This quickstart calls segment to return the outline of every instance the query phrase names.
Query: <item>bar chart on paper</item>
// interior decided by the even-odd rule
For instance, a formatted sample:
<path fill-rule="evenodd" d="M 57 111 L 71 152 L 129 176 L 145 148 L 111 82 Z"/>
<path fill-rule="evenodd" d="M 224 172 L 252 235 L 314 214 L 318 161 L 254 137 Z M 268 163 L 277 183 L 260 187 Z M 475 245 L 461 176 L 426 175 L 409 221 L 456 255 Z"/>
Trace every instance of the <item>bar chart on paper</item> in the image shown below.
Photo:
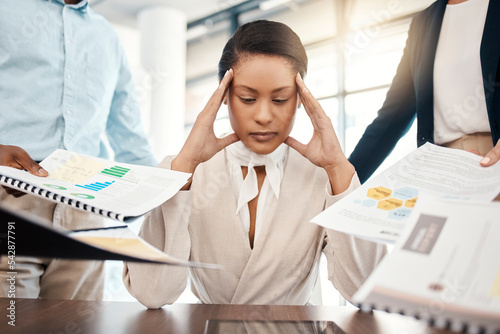
<path fill-rule="evenodd" d="M 104 174 L 121 178 L 122 177 L 128 172 L 130 171 L 130 169 L 118 166 L 112 166 L 114 167 L 106 168 L 100 172 L 103 174 Z"/>
<path fill-rule="evenodd" d="M 111 181 L 113 182 L 96 182 L 84 185 L 78 185 L 78 184 L 75 186 L 90 190 L 94 191 L 98 191 L 102 190 L 106 188 L 115 182 L 116 181 Z"/>
<path fill-rule="evenodd" d="M 43 178 L 32 175 L 28 172 L 5 166 L 0 166 L 0 183 L 58 202 L 75 207 L 82 210 L 89 211 L 114 219 L 125 221 L 133 220 L 165 202 L 176 193 L 189 178 L 189 174 L 149 167 L 108 161 L 63 150 L 56 150 L 40 164 L 49 172 L 49 176 Z"/>

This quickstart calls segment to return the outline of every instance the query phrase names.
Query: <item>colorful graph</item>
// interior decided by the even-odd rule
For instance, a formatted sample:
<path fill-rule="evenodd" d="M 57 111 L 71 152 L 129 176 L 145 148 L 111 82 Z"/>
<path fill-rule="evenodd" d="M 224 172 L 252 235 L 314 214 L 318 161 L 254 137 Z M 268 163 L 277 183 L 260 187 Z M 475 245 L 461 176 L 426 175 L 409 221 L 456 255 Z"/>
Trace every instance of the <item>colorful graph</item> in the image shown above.
<path fill-rule="evenodd" d="M 122 177 L 129 171 L 130 171 L 130 169 L 118 166 L 112 166 L 114 167 L 106 168 L 100 172 L 103 174 L 109 175 L 121 178 Z"/>
<path fill-rule="evenodd" d="M 111 181 L 113 182 L 95 182 L 90 184 L 82 185 L 78 185 L 78 184 L 75 186 L 90 190 L 95 191 L 99 191 L 104 189 L 116 181 Z"/>
<path fill-rule="evenodd" d="M 400 220 L 408 218 L 418 198 L 418 189 L 408 187 L 404 187 L 393 190 L 382 186 L 371 188 L 369 188 L 366 195 L 367 198 L 361 199 L 355 199 L 354 203 L 362 205 L 366 207 L 373 207 L 380 210 L 384 210 L 388 212 L 388 217 L 391 219 Z"/>

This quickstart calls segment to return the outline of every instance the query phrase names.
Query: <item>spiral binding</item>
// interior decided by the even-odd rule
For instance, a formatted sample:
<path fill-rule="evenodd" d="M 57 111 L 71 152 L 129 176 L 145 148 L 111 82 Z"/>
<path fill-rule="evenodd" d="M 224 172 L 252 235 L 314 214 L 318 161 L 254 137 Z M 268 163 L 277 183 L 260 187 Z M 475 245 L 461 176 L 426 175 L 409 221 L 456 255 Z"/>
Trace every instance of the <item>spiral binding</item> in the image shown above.
<path fill-rule="evenodd" d="M 487 327 L 476 324 L 470 324 L 459 320 L 446 317 L 431 317 L 425 316 L 419 313 L 408 312 L 403 309 L 397 309 L 386 306 L 382 306 L 371 304 L 358 303 L 356 305 L 361 312 L 368 313 L 377 310 L 384 311 L 388 313 L 396 313 L 405 316 L 413 317 L 418 320 L 426 321 L 429 326 L 438 329 L 450 330 L 454 332 L 476 334 L 500 334 L 500 329 L 488 329 Z"/>
<path fill-rule="evenodd" d="M 61 195 L 55 193 L 49 190 L 34 186 L 26 182 L 10 177 L 0 175 L 0 182 L 16 188 L 21 190 L 27 192 L 34 194 L 34 195 L 65 204 L 70 206 L 75 207 L 81 210 L 98 214 L 108 218 L 114 219 L 122 222 L 126 219 L 124 215 L 101 209 L 99 209 L 93 206 L 71 198 Z"/>

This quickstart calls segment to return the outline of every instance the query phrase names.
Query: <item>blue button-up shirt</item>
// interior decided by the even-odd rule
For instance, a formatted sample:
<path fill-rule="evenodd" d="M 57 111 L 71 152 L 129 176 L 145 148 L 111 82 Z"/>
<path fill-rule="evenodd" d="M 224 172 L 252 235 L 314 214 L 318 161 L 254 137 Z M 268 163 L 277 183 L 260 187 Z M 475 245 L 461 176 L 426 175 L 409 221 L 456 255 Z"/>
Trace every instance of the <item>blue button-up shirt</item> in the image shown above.
<path fill-rule="evenodd" d="M 107 21 L 88 7 L 86 0 L 74 5 L 65 5 L 63 0 L 0 0 L 0 144 L 20 146 L 27 151 L 34 160 L 42 160 L 57 148 L 108 158 L 105 142 L 106 137 L 114 153 L 114 157 L 117 161 L 149 165 L 157 164 L 142 127 L 140 111 L 135 93 L 135 88 L 123 49 L 115 32 Z"/>

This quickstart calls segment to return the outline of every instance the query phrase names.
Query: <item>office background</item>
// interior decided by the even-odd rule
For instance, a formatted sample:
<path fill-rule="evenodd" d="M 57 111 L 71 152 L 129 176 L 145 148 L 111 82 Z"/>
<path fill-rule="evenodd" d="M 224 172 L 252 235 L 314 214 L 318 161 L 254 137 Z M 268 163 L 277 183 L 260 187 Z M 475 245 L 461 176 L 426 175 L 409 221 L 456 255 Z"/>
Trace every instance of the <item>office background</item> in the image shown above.
<path fill-rule="evenodd" d="M 159 161 L 167 154 L 174 154 L 179 151 L 197 116 L 217 86 L 217 64 L 225 43 L 237 26 L 256 19 L 268 19 L 282 22 L 290 26 L 301 38 L 309 57 L 309 69 L 305 81 L 332 120 L 335 130 L 346 155 L 350 154 L 366 128 L 374 118 L 384 99 L 402 54 L 412 16 L 432 3 L 433 0 L 241 0 L 142 0 L 90 0 L 90 7 L 108 19 L 118 33 L 126 51 L 135 80 L 145 128 Z M 105 300 L 134 300 L 126 291 L 121 282 L 121 263 L 108 262 Z M 315 291 L 314 302 L 326 305 L 340 305 L 343 301 L 327 279 L 326 261 L 322 260 L 320 288 Z M 416 126 L 414 125 L 379 169 L 385 169 L 416 147 Z M 298 112 L 292 136 L 306 143 L 312 134 L 312 127 L 305 112 L 302 108 Z M 231 131 L 224 104 L 219 111 L 214 131 L 219 134 Z M 197 302 L 196 298 L 187 290 L 177 302 Z M 139 222 L 132 227 L 138 229 Z"/>

